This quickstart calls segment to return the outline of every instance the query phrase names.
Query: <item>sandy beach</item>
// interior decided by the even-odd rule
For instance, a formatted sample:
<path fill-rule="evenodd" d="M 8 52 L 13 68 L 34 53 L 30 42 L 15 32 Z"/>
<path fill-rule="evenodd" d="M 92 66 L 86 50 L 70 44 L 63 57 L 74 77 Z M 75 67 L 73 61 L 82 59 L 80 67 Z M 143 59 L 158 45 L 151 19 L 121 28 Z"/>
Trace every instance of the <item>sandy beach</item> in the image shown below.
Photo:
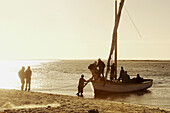
<path fill-rule="evenodd" d="M 38 112 L 49 113 L 54 113 L 61 112 L 65 113 L 71 112 L 82 113 L 86 113 L 90 110 L 96 109 L 101 113 L 150 113 L 170 113 L 170 109 L 164 109 L 156 107 L 137 105 L 125 103 L 110 101 L 95 99 L 91 99 L 73 96 L 61 95 L 44 93 L 36 92 L 29 92 L 17 90 L 5 89 L 0 89 L 0 112 L 5 113 L 14 113 L 29 112 L 34 113 Z"/>

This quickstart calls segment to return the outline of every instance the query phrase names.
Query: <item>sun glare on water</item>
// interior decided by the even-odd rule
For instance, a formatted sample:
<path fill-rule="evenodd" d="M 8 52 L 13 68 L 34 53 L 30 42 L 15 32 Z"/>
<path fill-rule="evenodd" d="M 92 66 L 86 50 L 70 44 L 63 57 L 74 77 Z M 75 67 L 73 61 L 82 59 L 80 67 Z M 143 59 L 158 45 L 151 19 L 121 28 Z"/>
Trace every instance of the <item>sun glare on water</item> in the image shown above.
<path fill-rule="evenodd" d="M 17 62 L 5 61 L 0 61 L 0 79 L 1 77 L 0 82 L 0 88 L 4 88 L 9 89 L 15 88 L 19 86 L 19 79 L 16 72 L 18 71 L 14 68 L 13 67 L 13 66 L 18 64 L 14 64 Z"/>
<path fill-rule="evenodd" d="M 21 86 L 20 80 L 18 75 L 18 71 L 23 67 L 21 66 L 25 66 L 26 70 L 27 68 L 27 66 L 32 66 L 40 63 L 41 62 L 33 61 L 0 61 L 0 88 L 11 89 L 20 89 L 20 84 Z"/>

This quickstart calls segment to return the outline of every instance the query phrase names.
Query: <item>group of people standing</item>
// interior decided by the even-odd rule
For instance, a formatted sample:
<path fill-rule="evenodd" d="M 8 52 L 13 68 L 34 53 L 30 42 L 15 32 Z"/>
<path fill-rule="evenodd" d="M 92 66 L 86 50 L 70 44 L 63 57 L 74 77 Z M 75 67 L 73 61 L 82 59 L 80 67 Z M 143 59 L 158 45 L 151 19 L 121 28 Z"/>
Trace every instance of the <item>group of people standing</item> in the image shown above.
<path fill-rule="evenodd" d="M 97 80 L 97 79 L 104 80 L 104 74 L 105 64 L 99 57 L 98 62 L 95 61 L 94 63 L 89 65 L 88 68 L 88 70 L 89 68 L 91 72 L 94 79 Z M 117 79 L 117 76 L 115 74 L 115 67 L 114 62 L 110 67 L 110 80 L 113 81 Z"/>
<path fill-rule="evenodd" d="M 117 75 L 115 73 L 115 65 L 114 63 L 110 66 L 109 71 L 110 69 L 110 81 L 114 81 L 113 82 L 116 80 L 120 81 L 118 82 L 122 81 L 122 83 L 141 83 L 143 80 L 144 79 L 140 77 L 138 73 L 137 76 L 138 77 L 131 79 L 130 78 L 130 77 L 127 73 L 127 71 L 124 71 L 123 67 L 121 67 L 120 74 L 119 78 L 117 80 Z M 92 77 L 96 80 L 102 80 L 106 79 L 104 77 L 104 73 L 105 65 L 103 61 L 99 58 L 97 63 L 96 61 L 88 66 L 88 70 L 89 68 L 92 74 Z"/>
<path fill-rule="evenodd" d="M 122 83 L 130 83 L 130 77 L 127 73 L 127 71 L 124 71 L 123 67 L 121 67 L 120 75 L 118 79 L 119 81 L 122 80 Z"/>
<path fill-rule="evenodd" d="M 78 97 L 80 92 L 82 97 L 83 95 L 83 89 L 86 85 L 91 79 L 98 80 L 103 80 L 105 79 L 104 74 L 105 65 L 103 61 L 99 58 L 97 63 L 96 61 L 88 66 L 88 68 L 91 72 L 92 74 L 92 78 L 88 79 L 90 80 L 85 80 L 84 77 L 84 75 L 81 75 L 81 78 L 79 80 L 78 91 L 77 96 L 78 94 Z M 118 82 L 122 81 L 120 82 L 125 83 L 141 83 L 143 82 L 143 78 L 140 77 L 138 73 L 137 76 L 138 77 L 131 79 L 130 80 L 130 76 L 127 73 L 127 71 L 124 71 L 123 67 L 121 67 L 120 74 L 119 78 L 117 80 L 117 75 L 115 73 L 115 65 L 114 63 L 110 66 L 109 70 L 110 68 L 110 81 L 114 81 L 113 82 L 116 80 Z"/>
<path fill-rule="evenodd" d="M 92 74 L 92 78 L 88 79 L 90 80 L 85 80 L 84 77 L 84 75 L 81 75 L 81 78 L 79 80 L 78 91 L 77 95 L 79 96 L 80 93 L 82 97 L 83 95 L 83 89 L 88 82 L 92 79 L 94 78 L 95 80 L 100 79 L 100 80 L 104 80 L 104 73 L 105 65 L 103 61 L 99 58 L 97 63 L 96 60 L 94 63 L 89 65 L 88 68 L 88 70 L 89 68 Z M 111 73 L 112 77 L 112 79 L 114 75 L 112 73 L 114 73 L 114 63 L 111 67 Z"/>
<path fill-rule="evenodd" d="M 124 83 L 141 83 L 143 80 L 144 79 L 140 77 L 138 73 L 137 76 L 138 77 L 131 79 L 130 78 L 130 77 L 127 73 L 127 71 L 124 71 L 123 67 L 121 67 L 120 74 L 119 78 L 117 80 L 117 75 L 115 73 L 115 65 L 114 63 L 110 66 L 109 71 L 110 69 L 110 81 L 114 81 L 116 80 L 120 82 L 121 80 L 123 84 Z M 99 58 L 97 63 L 96 60 L 94 63 L 89 65 L 88 68 L 88 70 L 89 68 L 92 74 L 92 77 L 96 80 L 102 80 L 106 79 L 104 77 L 104 73 L 105 65 L 103 61 Z"/>
<path fill-rule="evenodd" d="M 23 65 L 22 69 L 18 72 L 19 77 L 21 81 L 21 90 L 24 90 L 24 84 L 25 86 L 25 92 L 26 90 L 27 92 L 27 88 L 28 86 L 28 91 L 30 91 L 31 85 L 31 80 L 32 72 L 30 68 L 30 67 L 29 65 L 27 69 L 25 72 L 25 68 Z M 25 84 L 25 80 L 26 82 L 26 86 Z"/>
<path fill-rule="evenodd" d="M 95 80 L 100 79 L 104 79 L 104 71 L 105 65 L 103 61 L 99 58 L 97 63 L 96 60 L 94 63 L 89 65 L 88 68 L 88 70 L 89 68 L 91 72 L 93 77 Z M 101 77 L 101 75 L 102 75 L 102 76 Z"/>
<path fill-rule="evenodd" d="M 137 76 L 135 78 L 131 79 L 130 78 L 130 77 L 127 73 L 127 71 L 124 71 L 123 67 L 121 67 L 120 76 L 119 75 L 118 81 L 122 80 L 122 83 L 142 83 L 143 81 L 143 77 L 142 79 L 138 73 Z"/>

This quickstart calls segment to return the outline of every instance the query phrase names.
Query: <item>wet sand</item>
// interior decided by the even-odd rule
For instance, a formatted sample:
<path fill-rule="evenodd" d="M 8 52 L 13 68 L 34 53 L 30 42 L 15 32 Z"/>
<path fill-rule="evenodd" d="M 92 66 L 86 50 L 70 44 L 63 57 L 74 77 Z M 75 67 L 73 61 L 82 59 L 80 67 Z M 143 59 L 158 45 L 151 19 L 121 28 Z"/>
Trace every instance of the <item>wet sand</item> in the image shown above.
<path fill-rule="evenodd" d="M 0 89 L 0 113 L 21 113 L 25 112 L 34 113 L 40 112 L 47 113 L 58 113 L 56 112 L 65 113 L 71 113 L 69 112 L 78 113 L 86 113 L 90 110 L 96 109 L 101 113 L 170 113 L 170 109 L 164 109 L 156 107 L 147 106 L 131 104 L 127 103 L 117 102 L 104 100 L 98 99 L 91 99 L 73 96 L 61 95 L 44 93 L 36 92 L 29 92 L 16 90 L 6 89 Z"/>

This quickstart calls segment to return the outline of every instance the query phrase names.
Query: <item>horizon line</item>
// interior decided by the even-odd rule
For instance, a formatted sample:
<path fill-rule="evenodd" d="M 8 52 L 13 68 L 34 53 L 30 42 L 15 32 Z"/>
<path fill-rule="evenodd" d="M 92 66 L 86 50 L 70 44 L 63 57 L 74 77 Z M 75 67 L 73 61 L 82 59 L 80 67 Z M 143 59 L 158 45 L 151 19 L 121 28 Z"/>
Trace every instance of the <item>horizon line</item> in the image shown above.
<path fill-rule="evenodd" d="M 98 60 L 98 58 L 96 59 L 92 58 L 90 59 L 0 59 L 0 61 L 27 61 L 34 60 L 32 61 L 39 60 L 45 60 L 43 61 L 48 60 L 95 60 L 93 61 Z M 170 61 L 170 59 L 119 59 L 121 60 L 116 60 L 119 61 Z M 109 59 L 101 59 L 105 61 Z"/>

